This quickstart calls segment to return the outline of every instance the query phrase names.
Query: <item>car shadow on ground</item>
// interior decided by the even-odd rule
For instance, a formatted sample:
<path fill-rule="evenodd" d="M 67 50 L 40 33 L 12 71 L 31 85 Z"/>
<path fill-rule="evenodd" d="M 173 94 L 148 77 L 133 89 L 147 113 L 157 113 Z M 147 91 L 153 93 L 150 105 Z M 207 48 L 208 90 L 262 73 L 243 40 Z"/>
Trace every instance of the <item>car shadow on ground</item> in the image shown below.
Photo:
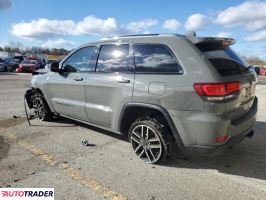
<path fill-rule="evenodd" d="M 52 121 L 48 122 L 42 122 L 38 120 L 30 120 L 31 126 L 36 127 L 71 127 L 78 126 L 89 129 L 94 131 L 120 140 L 127 141 L 127 138 L 119 134 L 114 133 L 110 131 L 106 130 L 90 125 L 86 124 L 73 120 L 63 117 L 57 117 L 56 115 Z"/>
<path fill-rule="evenodd" d="M 264 135 L 266 138 L 266 122 L 257 121 L 256 123 L 255 130 L 255 134 L 258 135 Z M 266 152 L 266 143 L 265 145 L 265 154 Z"/>
<path fill-rule="evenodd" d="M 86 124 L 76 121 L 62 117 L 58 117 L 60 118 L 56 118 L 54 122 L 66 123 L 71 124 L 75 124 L 77 126 L 81 126 L 81 127 L 89 129 L 111 137 L 121 140 L 126 141 L 128 141 L 127 137 L 121 135 L 107 130 L 103 129 L 87 124 Z"/>
<path fill-rule="evenodd" d="M 247 138 L 241 143 L 237 145 L 226 153 L 220 156 L 215 157 L 193 156 L 186 156 L 182 155 L 176 146 L 174 146 L 170 160 L 166 162 L 159 164 L 161 167 L 165 167 L 184 168 L 189 169 L 216 170 L 222 173 L 240 176 L 253 178 L 257 179 L 266 180 L 266 172 L 265 168 L 266 164 L 266 122 L 257 122 L 255 128 L 255 135 L 252 139 Z M 81 123 L 65 118 L 60 117 L 55 119 L 52 123 L 57 123 L 56 127 L 59 123 L 63 123 L 63 126 L 71 126 L 75 125 L 83 127 L 95 131 L 98 135 L 98 132 L 105 135 L 121 140 L 128 142 L 127 137 L 105 130 L 89 125 Z"/>
<path fill-rule="evenodd" d="M 33 112 L 29 112 L 29 110 L 27 111 L 28 117 L 27 119 L 25 116 L 25 120 L 29 126 L 36 127 L 73 127 L 77 125 L 77 122 L 74 121 L 69 119 L 57 116 L 54 116 L 52 120 L 50 121 L 40 121 L 37 116 L 34 115 Z"/>

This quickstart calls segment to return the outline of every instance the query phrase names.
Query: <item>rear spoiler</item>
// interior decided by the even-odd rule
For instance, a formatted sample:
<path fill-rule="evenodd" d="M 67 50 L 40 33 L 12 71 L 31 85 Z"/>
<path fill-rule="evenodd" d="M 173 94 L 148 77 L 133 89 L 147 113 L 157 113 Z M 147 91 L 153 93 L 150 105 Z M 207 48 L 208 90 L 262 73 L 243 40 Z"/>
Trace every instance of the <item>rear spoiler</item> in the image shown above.
<path fill-rule="evenodd" d="M 191 41 L 191 42 L 195 44 L 202 43 L 217 42 L 221 42 L 225 43 L 225 42 L 229 44 L 227 45 L 233 45 L 235 42 L 235 40 L 231 38 L 227 38 L 213 37 L 200 37 L 190 36 L 191 35 L 185 37 Z"/>
<path fill-rule="evenodd" d="M 205 51 L 215 50 L 224 49 L 235 43 L 235 40 L 231 38 L 227 38 L 211 37 L 200 37 L 190 36 L 186 36 L 186 38 L 196 45 L 200 50 Z"/>

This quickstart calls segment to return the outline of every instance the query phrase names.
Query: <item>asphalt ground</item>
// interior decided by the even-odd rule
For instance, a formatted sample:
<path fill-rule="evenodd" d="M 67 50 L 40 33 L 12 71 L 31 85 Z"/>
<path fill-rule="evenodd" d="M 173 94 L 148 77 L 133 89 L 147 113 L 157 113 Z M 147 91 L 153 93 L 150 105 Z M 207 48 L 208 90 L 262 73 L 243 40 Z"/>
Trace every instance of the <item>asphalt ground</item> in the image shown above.
<path fill-rule="evenodd" d="M 25 118 L 23 104 L 23 94 L 30 84 L 31 75 L 26 74 L 0 73 L 0 187 L 55 187 L 55 199 L 162 199 L 266 199 L 266 77 L 260 77 L 256 92 L 259 99 L 259 108 L 255 132 L 255 136 L 251 139 L 246 139 L 224 155 L 217 157 L 193 157 L 185 158 L 175 151 L 170 161 L 160 165 L 149 165 L 144 163 L 135 156 L 129 143 L 118 135 L 86 125 L 62 118 L 58 118 L 53 122 L 41 122 L 37 120 L 32 120 L 32 126 L 28 126 Z M 89 146 L 80 145 L 83 139 L 88 140 Z"/>

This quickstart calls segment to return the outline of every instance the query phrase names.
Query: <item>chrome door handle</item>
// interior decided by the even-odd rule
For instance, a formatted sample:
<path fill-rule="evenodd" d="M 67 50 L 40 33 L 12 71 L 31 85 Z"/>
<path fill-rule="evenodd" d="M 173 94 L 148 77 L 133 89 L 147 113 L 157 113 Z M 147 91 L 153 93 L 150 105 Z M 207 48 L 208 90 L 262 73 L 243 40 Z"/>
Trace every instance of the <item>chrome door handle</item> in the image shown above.
<path fill-rule="evenodd" d="M 130 83 L 130 80 L 126 79 L 120 79 L 122 80 L 117 80 L 118 83 Z"/>
<path fill-rule="evenodd" d="M 78 77 L 73 79 L 76 81 L 83 81 L 83 78 L 82 77 Z"/>

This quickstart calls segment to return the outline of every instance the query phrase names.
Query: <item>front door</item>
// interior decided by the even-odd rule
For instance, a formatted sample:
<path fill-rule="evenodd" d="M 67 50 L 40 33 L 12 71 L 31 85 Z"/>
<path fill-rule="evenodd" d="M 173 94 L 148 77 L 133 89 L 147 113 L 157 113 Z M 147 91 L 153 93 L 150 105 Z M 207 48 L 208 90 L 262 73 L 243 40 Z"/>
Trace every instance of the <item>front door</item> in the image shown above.
<path fill-rule="evenodd" d="M 62 115 L 73 118 L 81 120 L 86 121 L 88 120 L 85 107 L 86 103 L 85 90 L 85 84 L 86 74 L 95 73 L 95 67 L 97 51 L 97 47 L 85 47 L 76 51 L 65 60 L 61 65 L 62 73 L 55 73 L 50 79 L 50 88 L 52 97 L 51 100 L 54 107 L 56 111 Z"/>

